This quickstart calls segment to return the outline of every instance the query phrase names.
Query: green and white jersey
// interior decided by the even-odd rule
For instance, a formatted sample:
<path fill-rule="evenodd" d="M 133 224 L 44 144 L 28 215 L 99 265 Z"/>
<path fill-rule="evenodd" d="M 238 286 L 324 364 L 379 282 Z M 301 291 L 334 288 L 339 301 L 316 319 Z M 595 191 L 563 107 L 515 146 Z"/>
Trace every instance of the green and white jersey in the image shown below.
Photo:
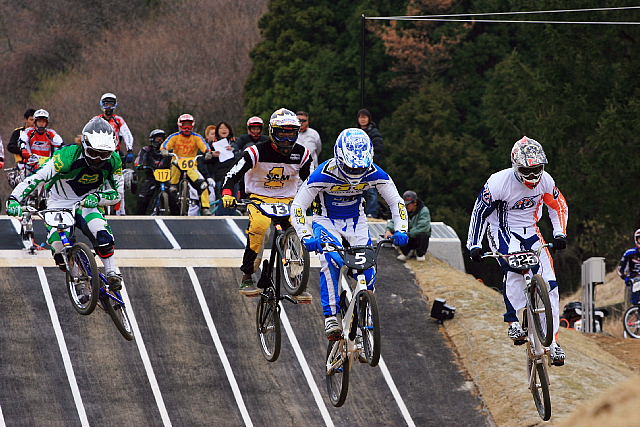
<path fill-rule="evenodd" d="M 96 193 L 100 196 L 100 206 L 114 205 L 124 197 L 124 188 L 122 170 L 122 161 L 118 155 L 113 155 L 100 169 L 96 170 L 89 167 L 83 155 L 83 148 L 78 145 L 70 145 L 59 150 L 35 173 L 16 186 L 10 196 L 21 202 L 35 190 L 43 182 L 48 192 L 47 207 L 52 208 L 69 208 L 89 194 Z"/>

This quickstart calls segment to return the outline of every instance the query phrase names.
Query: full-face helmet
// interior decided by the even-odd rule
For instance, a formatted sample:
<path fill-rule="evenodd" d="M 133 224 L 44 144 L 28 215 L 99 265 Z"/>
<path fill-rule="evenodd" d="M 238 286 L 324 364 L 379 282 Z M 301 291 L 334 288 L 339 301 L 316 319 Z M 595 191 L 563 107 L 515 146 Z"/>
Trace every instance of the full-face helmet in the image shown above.
<path fill-rule="evenodd" d="M 297 139 L 300 126 L 297 116 L 291 111 L 284 108 L 280 108 L 271 115 L 269 123 L 269 133 L 274 149 L 282 154 L 287 155 L 290 153 Z"/>
<path fill-rule="evenodd" d="M 525 136 L 515 143 L 511 151 L 511 161 L 515 176 L 518 180 L 528 187 L 532 189 L 539 183 L 544 171 L 544 165 L 548 163 L 543 149 L 540 143 Z"/>
<path fill-rule="evenodd" d="M 369 137 L 363 130 L 354 128 L 349 128 L 342 131 L 338 137 L 334 149 L 334 155 L 338 168 L 345 178 L 352 184 L 358 184 L 370 168 L 373 162 L 373 147 Z"/>
<path fill-rule="evenodd" d="M 84 127 L 82 131 L 82 143 L 84 156 L 88 165 L 94 169 L 98 169 L 104 165 L 114 152 L 116 148 L 115 133 L 113 127 L 106 121 L 99 117 L 93 117 Z"/>

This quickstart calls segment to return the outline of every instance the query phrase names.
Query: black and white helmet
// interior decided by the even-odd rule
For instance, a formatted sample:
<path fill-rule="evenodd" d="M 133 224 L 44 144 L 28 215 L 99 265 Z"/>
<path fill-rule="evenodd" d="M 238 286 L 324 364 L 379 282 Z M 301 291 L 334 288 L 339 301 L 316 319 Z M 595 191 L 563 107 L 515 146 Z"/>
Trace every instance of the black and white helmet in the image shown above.
<path fill-rule="evenodd" d="M 82 143 L 84 155 L 89 166 L 96 167 L 100 167 L 109 159 L 116 149 L 115 133 L 111 125 L 106 121 L 99 117 L 94 117 L 85 125 L 82 131 Z"/>

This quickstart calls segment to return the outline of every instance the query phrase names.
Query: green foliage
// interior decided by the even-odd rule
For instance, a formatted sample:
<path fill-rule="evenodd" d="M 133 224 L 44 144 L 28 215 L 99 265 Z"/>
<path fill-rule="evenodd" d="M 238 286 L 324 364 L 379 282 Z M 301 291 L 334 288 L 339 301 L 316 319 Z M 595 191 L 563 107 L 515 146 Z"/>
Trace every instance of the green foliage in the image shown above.
<path fill-rule="evenodd" d="M 253 69 L 246 84 L 246 114 L 267 117 L 276 109 L 282 107 L 310 112 L 313 126 L 322 136 L 326 153 L 331 153 L 332 143 L 342 129 L 356 125 L 356 113 L 360 106 L 359 78 L 360 68 L 360 14 L 372 15 L 401 12 L 404 8 L 404 2 L 375 1 L 334 1 L 322 0 L 313 2 L 274 0 L 260 22 L 263 39 L 252 51 Z M 376 119 L 390 113 L 394 105 L 394 94 L 387 94 L 387 83 L 391 78 L 390 65 L 391 59 L 385 55 L 383 45 L 379 39 L 368 32 L 367 39 L 367 54 L 366 85 L 368 104 Z"/>

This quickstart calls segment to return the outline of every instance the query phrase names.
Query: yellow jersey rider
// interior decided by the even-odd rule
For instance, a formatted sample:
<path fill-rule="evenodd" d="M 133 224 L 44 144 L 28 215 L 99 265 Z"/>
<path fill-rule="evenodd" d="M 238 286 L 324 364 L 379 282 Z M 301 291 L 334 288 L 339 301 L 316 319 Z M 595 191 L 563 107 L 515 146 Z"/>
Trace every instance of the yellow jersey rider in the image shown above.
<path fill-rule="evenodd" d="M 275 111 L 271 116 L 269 124 L 269 135 L 270 139 L 245 149 L 242 156 L 226 175 L 222 191 L 223 207 L 231 207 L 235 205 L 233 194 L 234 185 L 244 176 L 245 190 L 250 198 L 269 203 L 291 203 L 300 185 L 310 174 L 311 157 L 308 149 L 296 143 L 300 126 L 298 118 L 292 111 L 282 108 Z M 260 292 L 255 285 L 252 275 L 254 273 L 257 254 L 262 251 L 265 235 L 271 224 L 271 219 L 263 215 L 256 207 L 249 205 L 248 209 L 249 215 L 248 240 L 240 270 L 244 273 L 240 287 L 240 293 L 249 296 L 257 296 Z"/>
<path fill-rule="evenodd" d="M 171 151 L 180 158 L 195 158 L 199 152 L 205 153 L 205 159 L 208 160 L 213 156 L 206 144 L 202 136 L 194 132 L 195 120 L 191 114 L 182 114 L 177 121 L 179 131 L 170 135 L 164 142 L 162 146 L 162 154 L 167 157 Z M 209 191 L 207 182 L 199 171 L 195 167 L 187 171 L 187 175 L 189 180 L 200 196 L 201 204 L 201 214 L 207 216 L 211 215 Z M 180 181 L 181 171 L 178 166 L 172 163 L 171 167 L 170 192 L 172 199 L 172 205 L 174 205 L 177 191 L 177 185 Z"/>

